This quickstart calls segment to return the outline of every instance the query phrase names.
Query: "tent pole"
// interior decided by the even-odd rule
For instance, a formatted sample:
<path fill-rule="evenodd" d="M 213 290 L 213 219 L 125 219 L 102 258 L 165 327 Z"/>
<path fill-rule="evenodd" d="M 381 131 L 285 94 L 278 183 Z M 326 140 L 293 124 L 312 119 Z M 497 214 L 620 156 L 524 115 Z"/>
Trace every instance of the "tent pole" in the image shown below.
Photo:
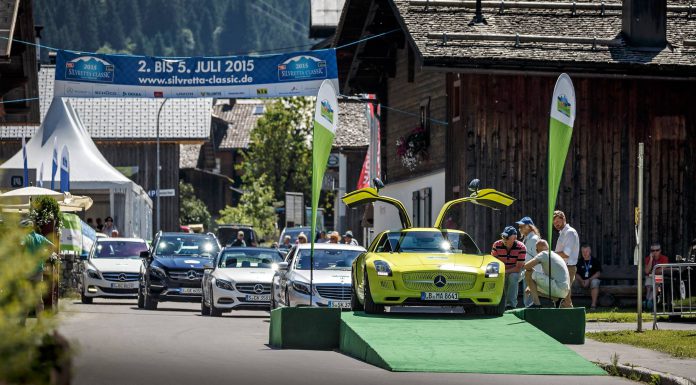
<path fill-rule="evenodd" d="M 160 173 L 161 169 L 160 160 L 160 115 L 163 108 L 165 104 L 169 99 L 165 98 L 161 104 L 158 111 L 156 121 L 156 185 L 156 203 L 157 207 L 156 212 L 156 231 L 161 231 L 161 209 L 160 186 Z"/>

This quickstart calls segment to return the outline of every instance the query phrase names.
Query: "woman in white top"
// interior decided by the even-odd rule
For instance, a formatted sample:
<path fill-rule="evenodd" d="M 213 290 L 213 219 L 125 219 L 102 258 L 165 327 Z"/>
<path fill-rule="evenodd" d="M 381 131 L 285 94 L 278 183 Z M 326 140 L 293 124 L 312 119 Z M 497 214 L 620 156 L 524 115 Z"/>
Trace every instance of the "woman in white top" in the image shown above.
<path fill-rule="evenodd" d="M 525 259 L 525 263 L 529 261 L 536 256 L 536 246 L 537 242 L 540 238 L 540 232 L 530 217 L 526 216 L 515 223 L 518 224 L 520 233 L 523 237 L 522 239 L 527 251 Z M 523 282 L 523 286 L 522 293 L 524 293 L 524 303 L 525 307 L 531 306 L 533 302 L 531 295 L 526 293 L 527 284 L 524 282 L 525 276 L 524 274 L 520 274 L 520 281 Z"/>

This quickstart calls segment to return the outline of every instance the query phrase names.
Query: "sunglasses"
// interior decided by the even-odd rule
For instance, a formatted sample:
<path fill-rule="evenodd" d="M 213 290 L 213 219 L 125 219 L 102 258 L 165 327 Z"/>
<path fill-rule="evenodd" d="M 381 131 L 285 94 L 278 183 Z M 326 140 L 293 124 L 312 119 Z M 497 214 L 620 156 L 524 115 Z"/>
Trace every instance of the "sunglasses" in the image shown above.
<path fill-rule="evenodd" d="M 661 249 L 651 249 L 651 252 L 657 252 L 661 251 Z"/>

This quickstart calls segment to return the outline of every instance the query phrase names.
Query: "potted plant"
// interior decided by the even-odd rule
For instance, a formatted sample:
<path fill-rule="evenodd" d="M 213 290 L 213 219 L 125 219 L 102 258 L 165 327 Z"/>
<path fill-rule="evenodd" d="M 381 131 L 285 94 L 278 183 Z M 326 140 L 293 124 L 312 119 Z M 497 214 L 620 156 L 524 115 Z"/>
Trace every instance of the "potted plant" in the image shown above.
<path fill-rule="evenodd" d="M 53 197 L 47 196 L 39 196 L 32 199 L 29 213 L 29 217 L 37 227 L 41 229 L 42 235 L 49 237 L 55 233 L 55 229 L 60 228 L 62 220 L 60 213 L 60 208 L 58 202 Z"/>

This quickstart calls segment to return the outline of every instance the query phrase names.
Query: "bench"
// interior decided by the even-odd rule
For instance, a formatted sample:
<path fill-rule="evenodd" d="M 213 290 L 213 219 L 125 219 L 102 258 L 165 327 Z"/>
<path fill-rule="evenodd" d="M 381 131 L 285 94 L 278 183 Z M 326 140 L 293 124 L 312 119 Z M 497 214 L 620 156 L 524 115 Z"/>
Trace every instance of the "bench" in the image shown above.
<path fill-rule="evenodd" d="M 637 266 L 603 266 L 603 270 L 600 276 L 600 285 L 598 301 L 598 306 L 605 307 L 617 307 L 622 305 L 635 303 L 637 296 Z M 584 288 L 574 285 L 572 289 L 572 298 L 590 298 L 590 288 Z"/>

